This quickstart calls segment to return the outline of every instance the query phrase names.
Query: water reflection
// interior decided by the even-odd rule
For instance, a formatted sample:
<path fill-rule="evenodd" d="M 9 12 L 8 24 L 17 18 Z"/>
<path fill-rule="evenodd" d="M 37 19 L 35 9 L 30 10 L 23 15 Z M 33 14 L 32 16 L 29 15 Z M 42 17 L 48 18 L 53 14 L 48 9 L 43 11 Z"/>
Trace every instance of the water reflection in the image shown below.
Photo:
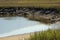
<path fill-rule="evenodd" d="M 16 20 L 16 17 L 5 17 L 4 20 Z"/>

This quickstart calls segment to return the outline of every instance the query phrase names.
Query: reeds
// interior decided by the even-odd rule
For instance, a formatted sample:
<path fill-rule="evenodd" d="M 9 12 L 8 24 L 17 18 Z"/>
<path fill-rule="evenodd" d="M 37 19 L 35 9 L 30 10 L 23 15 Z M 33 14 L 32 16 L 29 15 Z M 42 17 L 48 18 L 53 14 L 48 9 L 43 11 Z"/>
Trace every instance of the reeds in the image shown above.
<path fill-rule="evenodd" d="M 28 39 L 31 40 L 60 40 L 60 30 L 48 30 L 48 31 L 36 32 L 35 31 L 34 35 L 30 35 L 32 36 Z"/>

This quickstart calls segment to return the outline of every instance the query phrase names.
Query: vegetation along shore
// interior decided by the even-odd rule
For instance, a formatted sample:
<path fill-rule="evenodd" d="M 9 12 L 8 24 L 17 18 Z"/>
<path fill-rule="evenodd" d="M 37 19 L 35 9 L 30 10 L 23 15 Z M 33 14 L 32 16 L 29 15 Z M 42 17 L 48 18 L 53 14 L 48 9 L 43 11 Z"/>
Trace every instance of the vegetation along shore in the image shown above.
<path fill-rule="evenodd" d="M 4 15 L 4 17 L 8 16 L 12 17 L 10 16 L 18 16 L 16 15 L 21 16 L 27 16 L 27 18 L 34 20 L 41 21 L 46 23 L 57 22 L 55 21 L 60 21 L 60 14 L 59 16 L 60 12 L 59 13 L 60 9 L 60 0 L 0 0 L 0 16 L 3 17 Z M 57 14 L 57 15 L 56 16 L 56 14 Z"/>
<path fill-rule="evenodd" d="M 0 40 L 60 40 L 60 29 L 52 30 L 49 29 L 49 30 L 37 32 L 25 34 L 17 35 L 6 37 L 0 38 Z"/>
<path fill-rule="evenodd" d="M 0 7 L 0 17 L 5 17 L 18 16 L 22 16 L 23 18 L 23 16 L 29 19 L 34 20 L 41 21 L 46 23 L 50 23 L 53 22 L 51 23 L 58 21 L 60 21 L 60 9 L 54 8 L 40 8 L 28 7 Z"/>
<path fill-rule="evenodd" d="M 35 31 L 34 35 L 31 35 L 29 39 L 30 40 L 60 40 L 60 30 L 46 30 L 48 31 L 36 32 Z"/>
<path fill-rule="evenodd" d="M 0 0 L 0 17 L 17 17 L 15 16 L 20 17 L 24 17 L 30 19 L 28 20 L 33 20 L 45 23 L 49 24 L 47 23 L 54 23 L 58 21 L 60 21 L 60 0 Z M 50 30 L 49 28 L 49 30 L 37 32 L 26 34 L 17 35 L 16 37 L 16 35 L 7 37 L 4 37 L 0 38 L 0 40 L 60 40 L 60 29 L 58 29 L 52 30 L 54 29 Z"/>

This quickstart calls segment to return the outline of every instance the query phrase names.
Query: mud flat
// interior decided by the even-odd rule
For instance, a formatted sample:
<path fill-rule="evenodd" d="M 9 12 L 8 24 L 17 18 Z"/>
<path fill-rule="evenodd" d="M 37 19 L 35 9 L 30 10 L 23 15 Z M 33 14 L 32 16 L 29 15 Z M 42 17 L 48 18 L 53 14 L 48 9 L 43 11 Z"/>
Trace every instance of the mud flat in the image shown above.
<path fill-rule="evenodd" d="M 23 34 L 19 35 L 11 36 L 8 37 L 0 38 L 0 40 L 27 40 L 30 36 L 30 34 Z"/>

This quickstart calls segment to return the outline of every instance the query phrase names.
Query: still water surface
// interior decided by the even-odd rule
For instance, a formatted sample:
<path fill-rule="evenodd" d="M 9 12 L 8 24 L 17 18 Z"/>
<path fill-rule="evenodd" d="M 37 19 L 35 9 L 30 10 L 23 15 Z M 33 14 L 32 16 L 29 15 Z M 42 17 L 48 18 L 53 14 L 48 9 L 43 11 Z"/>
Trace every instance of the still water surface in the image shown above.
<path fill-rule="evenodd" d="M 1 17 L 0 20 L 0 37 L 3 37 L 13 35 L 21 34 L 33 32 L 38 31 L 46 30 L 52 28 L 50 29 L 58 28 L 59 27 L 59 22 L 52 24 L 48 25 L 50 24 L 45 24 L 35 21 L 28 20 L 27 18 L 21 17 Z M 57 26 L 58 26 L 58 27 L 57 27 Z"/>

